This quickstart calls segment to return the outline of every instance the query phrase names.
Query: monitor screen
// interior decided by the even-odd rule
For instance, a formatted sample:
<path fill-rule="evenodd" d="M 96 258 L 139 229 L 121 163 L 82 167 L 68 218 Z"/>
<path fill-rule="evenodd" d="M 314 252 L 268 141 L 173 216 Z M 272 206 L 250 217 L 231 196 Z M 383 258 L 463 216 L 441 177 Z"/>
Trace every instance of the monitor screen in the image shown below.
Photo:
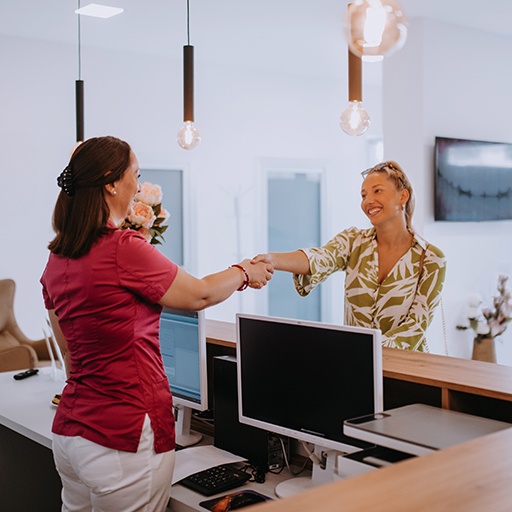
<path fill-rule="evenodd" d="M 490 221 L 512 219 L 512 144 L 506 143 L 492 142 L 436 137 L 435 142 L 435 221 Z"/>
<path fill-rule="evenodd" d="M 198 410 L 204 410 L 208 408 L 207 385 L 206 350 L 206 342 L 204 312 L 185 311 L 168 308 L 164 308 L 161 313 L 160 326 L 160 340 L 161 350 L 165 371 L 168 377 L 175 405 L 183 405 Z"/>
<path fill-rule="evenodd" d="M 374 329 L 342 326 L 317 322 L 237 314 L 238 385 L 239 411 L 241 422 L 341 452 L 353 452 L 369 444 L 343 435 L 343 424 L 345 420 L 382 411 L 383 403 L 381 331 Z"/>

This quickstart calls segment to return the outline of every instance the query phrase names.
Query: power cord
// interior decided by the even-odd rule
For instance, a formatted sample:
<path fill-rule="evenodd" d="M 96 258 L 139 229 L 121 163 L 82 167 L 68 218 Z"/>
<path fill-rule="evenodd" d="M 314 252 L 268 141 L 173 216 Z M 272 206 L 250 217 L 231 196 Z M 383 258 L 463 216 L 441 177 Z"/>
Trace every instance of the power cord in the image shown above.
<path fill-rule="evenodd" d="M 264 483 L 266 479 L 265 474 L 266 473 L 259 468 L 251 464 L 247 464 L 247 465 L 242 467 L 241 470 L 242 471 L 251 475 L 250 482 L 260 483 Z"/>
<path fill-rule="evenodd" d="M 304 449 L 307 453 L 309 458 L 315 464 L 320 466 L 322 465 L 322 461 L 321 460 L 315 453 L 311 451 L 307 445 L 307 443 L 303 441 L 301 441 L 301 443 Z"/>
<path fill-rule="evenodd" d="M 293 476 L 297 476 L 303 472 L 308 462 L 308 458 L 306 460 L 300 469 L 296 472 L 293 471 L 289 462 L 283 439 L 280 436 L 279 438 L 283 455 L 283 458 L 285 462 L 285 465 L 280 468 L 279 471 L 275 471 L 271 470 L 269 472 L 273 474 L 280 474 L 283 470 L 285 466 L 290 472 Z M 308 453 L 310 453 L 307 449 Z"/>

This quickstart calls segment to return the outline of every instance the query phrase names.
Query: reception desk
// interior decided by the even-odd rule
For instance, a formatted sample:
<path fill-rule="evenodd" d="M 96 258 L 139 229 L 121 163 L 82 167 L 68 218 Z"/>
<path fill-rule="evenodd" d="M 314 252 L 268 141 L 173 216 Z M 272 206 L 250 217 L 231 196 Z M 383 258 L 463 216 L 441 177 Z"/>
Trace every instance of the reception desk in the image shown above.
<path fill-rule="evenodd" d="M 427 353 L 405 351 L 383 347 L 384 406 L 387 410 L 414 403 L 422 403 L 512 423 L 512 367 Z M 236 333 L 235 324 L 219 321 L 207 320 L 207 340 L 209 345 L 214 348 L 215 353 L 236 353 Z"/>
<path fill-rule="evenodd" d="M 359 476 L 335 482 L 286 499 L 255 506 L 250 510 L 266 512 L 318 512 L 338 510 L 342 512 L 457 511 L 472 512 L 489 510 L 496 512 L 512 510 L 510 491 L 512 480 L 512 428 L 428 455 L 409 460 Z M 11 372 L 0 374 L 2 397 L 0 405 L 0 434 L 2 451 L 0 474 L 3 487 L 0 503 L 0 510 L 59 510 L 59 479 L 54 469 L 50 448 L 50 426 L 54 411 L 50 398 L 62 388 L 63 383 L 55 382 L 45 375 L 31 377 L 25 381 L 14 381 Z M 494 364 L 423 353 L 415 353 L 383 348 L 385 409 L 415 403 L 424 403 L 512 423 L 512 368 Z M 215 355 L 225 353 L 233 354 L 236 350 L 235 327 L 232 323 L 208 321 L 207 332 L 209 349 Z M 28 501 L 38 504 L 37 508 L 29 508 Z M 27 507 L 18 507 L 27 500 Z"/>
<path fill-rule="evenodd" d="M 512 481 L 512 428 L 425 456 L 412 459 L 369 473 L 316 488 L 286 499 L 255 506 L 253 512 L 333 512 L 405 512 L 481 512 L 489 510 L 496 512 L 512 510 L 510 488 Z M 384 401 L 386 410 L 413 403 L 422 403 L 512 423 L 512 368 L 495 364 L 437 355 L 383 348 Z M 223 322 L 209 321 L 207 329 L 209 343 L 218 349 L 236 350 L 236 338 L 235 325 Z"/>
<path fill-rule="evenodd" d="M 510 512 L 512 505 L 510 490 L 512 479 L 512 459 L 509 455 L 512 449 L 512 428 L 425 456 L 398 463 L 389 467 L 313 489 L 284 500 L 275 501 L 250 509 L 255 512 L 391 512 Z"/>
<path fill-rule="evenodd" d="M 14 380 L 13 377 L 18 371 L 0 373 L 0 478 L 1 485 L 0 498 L 0 511 L 59 511 L 61 506 L 61 483 L 55 467 L 51 450 L 51 426 L 56 408 L 51 402 L 54 394 L 61 393 L 65 382 L 53 380 L 50 374 L 50 367 L 40 369 L 39 373 L 24 380 Z"/>

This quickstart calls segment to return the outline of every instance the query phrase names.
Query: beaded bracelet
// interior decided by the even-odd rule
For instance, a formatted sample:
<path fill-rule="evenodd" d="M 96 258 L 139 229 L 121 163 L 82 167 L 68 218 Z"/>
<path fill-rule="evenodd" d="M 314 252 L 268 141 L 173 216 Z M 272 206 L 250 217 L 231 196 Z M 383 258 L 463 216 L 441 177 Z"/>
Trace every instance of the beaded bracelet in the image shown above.
<path fill-rule="evenodd" d="M 250 280 L 249 276 L 246 270 L 243 266 L 237 264 L 233 264 L 232 266 L 231 264 L 231 268 L 237 268 L 244 272 L 245 278 L 245 280 L 241 287 L 238 288 L 237 291 L 242 291 L 246 289 L 248 287 Z"/>

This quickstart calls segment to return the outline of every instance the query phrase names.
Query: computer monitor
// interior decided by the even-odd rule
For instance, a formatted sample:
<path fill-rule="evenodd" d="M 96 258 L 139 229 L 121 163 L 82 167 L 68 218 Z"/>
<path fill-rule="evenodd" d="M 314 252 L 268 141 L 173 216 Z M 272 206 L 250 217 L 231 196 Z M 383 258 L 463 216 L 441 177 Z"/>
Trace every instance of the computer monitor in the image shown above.
<path fill-rule="evenodd" d="M 374 414 L 383 410 L 383 390 L 381 334 L 380 330 L 264 316 L 237 314 L 237 337 L 239 417 L 241 422 L 308 443 L 313 443 L 313 474 L 311 479 L 296 478 L 279 485 L 276 489 L 277 496 L 286 496 L 313 486 L 332 481 L 335 477 L 335 466 L 339 453 L 353 453 L 370 445 L 343 434 L 343 424 L 345 420 L 367 414 Z"/>
<path fill-rule="evenodd" d="M 166 374 L 169 380 L 175 409 L 176 429 L 176 443 L 181 446 L 188 446 L 195 444 L 201 440 L 201 435 L 191 431 L 191 418 L 193 409 L 201 411 L 206 410 L 208 406 L 207 379 L 206 346 L 205 319 L 203 311 L 195 312 L 167 308 L 163 308 L 160 320 L 160 341 L 162 357 Z"/>

